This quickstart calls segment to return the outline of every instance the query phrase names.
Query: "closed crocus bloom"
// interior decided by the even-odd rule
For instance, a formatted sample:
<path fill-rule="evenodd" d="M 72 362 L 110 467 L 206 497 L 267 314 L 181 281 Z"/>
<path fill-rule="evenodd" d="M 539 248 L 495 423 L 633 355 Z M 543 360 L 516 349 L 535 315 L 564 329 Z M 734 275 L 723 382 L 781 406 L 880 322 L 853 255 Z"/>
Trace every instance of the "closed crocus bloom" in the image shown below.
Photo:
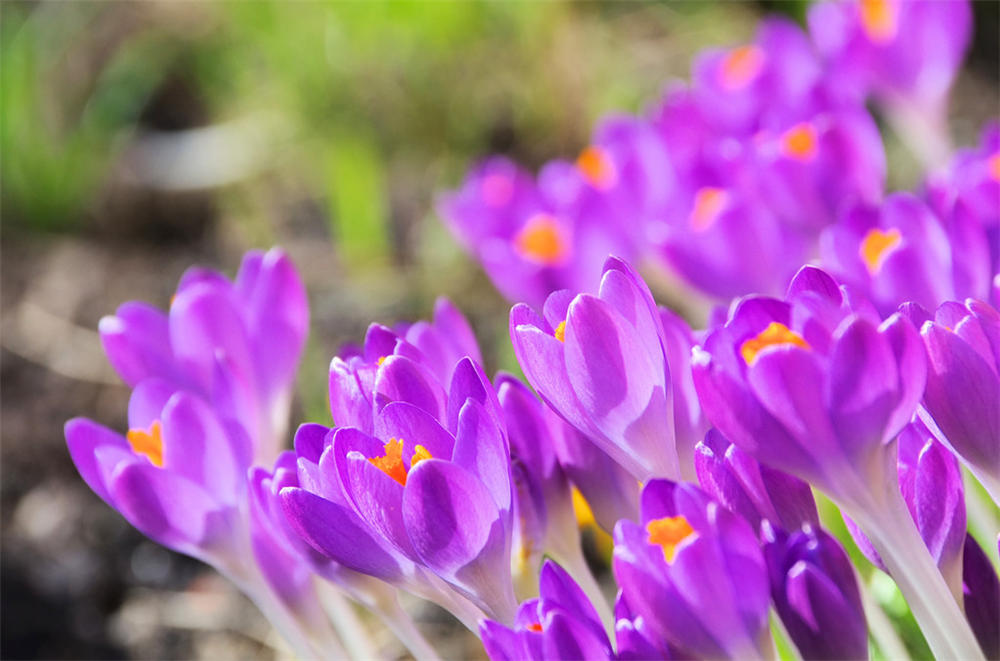
<path fill-rule="evenodd" d="M 512 506 L 509 447 L 496 394 L 481 369 L 467 357 L 456 367 L 441 411 L 438 400 L 411 395 L 407 382 L 412 373 L 392 370 L 391 363 L 408 359 L 397 355 L 383 362 L 375 385 L 386 383 L 378 398 L 388 393 L 399 397 L 383 404 L 374 419 L 372 436 L 356 428 L 338 427 L 313 466 L 300 461 L 300 488 L 282 489 L 281 498 L 294 528 L 318 550 L 345 566 L 414 588 L 419 593 L 428 594 L 426 573 L 447 583 L 458 599 L 467 598 L 498 620 L 512 621 L 515 605 L 510 573 Z M 374 554 L 384 560 L 383 566 L 365 566 L 374 560 L 343 530 L 330 530 L 337 525 L 333 516 L 361 527 L 366 544 L 374 541 Z M 460 611 L 456 614 L 468 623 L 476 618 Z"/>
<path fill-rule="evenodd" d="M 790 475 L 760 464 L 749 455 L 732 444 L 715 429 L 710 429 L 702 442 L 696 446 L 694 463 L 701 487 L 716 500 L 743 517 L 759 532 L 763 521 L 767 520 L 775 527 L 788 531 L 795 531 L 807 525 L 818 526 L 819 522 L 815 502 L 808 484 Z"/>
<path fill-rule="evenodd" d="M 936 654 L 978 657 L 978 649 L 958 608 L 909 515 L 898 488 L 893 441 L 914 414 L 923 392 L 927 361 L 919 335 L 910 321 L 898 313 L 881 323 L 869 313 L 852 310 L 847 298 L 828 275 L 813 267 L 804 267 L 790 285 L 786 300 L 748 297 L 735 304 L 727 324 L 708 333 L 694 357 L 694 377 L 707 418 L 733 443 L 759 461 L 807 481 L 826 492 L 869 536 L 909 603 Z"/>
<path fill-rule="evenodd" d="M 598 295 L 573 295 L 565 290 L 549 296 L 544 307 L 544 319 L 523 303 L 511 309 L 510 328 L 516 356 L 530 384 L 569 423 L 599 443 L 600 447 L 641 481 L 657 475 L 680 476 L 680 468 L 674 441 L 672 386 L 663 346 L 664 332 L 651 295 L 643 280 L 626 264 L 617 258 L 607 259 Z"/>
<path fill-rule="evenodd" d="M 597 613 L 584 593 L 565 570 L 548 559 L 542 568 L 539 580 L 539 597 L 522 602 L 512 627 L 488 619 L 480 624 L 480 634 L 488 656 L 493 661 L 518 661 L 526 659 L 533 661 L 558 660 L 612 660 L 615 655 Z"/>
<path fill-rule="evenodd" d="M 989 260 L 984 233 L 971 234 L 963 231 L 958 220 L 947 227 L 924 202 L 910 194 L 898 193 L 887 197 L 880 207 L 857 206 L 846 212 L 841 222 L 827 229 L 821 238 L 821 263 L 843 282 L 860 290 L 887 316 L 905 301 L 912 301 L 932 310 L 942 301 L 967 296 L 984 296 L 989 279 Z M 956 251 L 962 243 L 955 234 L 961 234 L 970 246 L 965 252 Z M 975 286 L 974 290 L 960 290 L 967 286 Z"/>
<path fill-rule="evenodd" d="M 890 112 L 900 117 L 896 121 L 909 126 L 908 135 L 919 138 L 918 128 L 940 134 L 921 138 L 922 143 L 932 139 L 921 155 L 929 161 L 947 156 L 946 113 L 948 92 L 959 68 L 971 35 L 971 10 L 968 2 L 916 2 L 905 0 L 857 0 L 852 2 L 822 2 L 812 7 L 808 16 L 809 28 L 817 48 L 826 61 L 826 77 L 844 94 L 855 98 L 873 94 Z"/>
<path fill-rule="evenodd" d="M 652 479 L 643 489 L 641 522 L 621 520 L 615 528 L 614 573 L 631 612 L 640 617 L 655 635 L 675 647 L 686 657 L 748 659 L 770 657 L 772 643 L 767 624 L 769 597 L 767 568 L 755 534 L 746 521 L 710 499 L 693 485 Z"/>
<path fill-rule="evenodd" d="M 266 253 L 250 252 L 244 258 L 234 283 L 215 271 L 195 267 L 184 274 L 167 314 L 145 303 L 132 302 L 122 305 L 115 315 L 101 319 L 100 334 L 108 358 L 122 379 L 132 387 L 152 377 L 195 393 L 211 404 L 223 420 L 244 425 L 253 442 L 255 460 L 269 465 L 278 454 L 283 440 L 298 361 L 307 336 L 309 313 L 304 287 L 290 260 L 277 248 Z"/>
<path fill-rule="evenodd" d="M 963 592 L 966 615 L 986 658 L 992 659 L 1000 658 L 1000 581 L 991 561 L 970 534 L 965 537 L 963 557 Z"/>
<path fill-rule="evenodd" d="M 641 615 L 636 615 L 628 604 L 627 600 L 623 591 L 619 591 L 615 604 L 615 635 L 618 661 L 648 661 L 656 659 L 671 659 L 680 657 L 676 650 L 671 650 L 670 644 L 664 639 L 659 637 L 654 633 Z"/>
<path fill-rule="evenodd" d="M 924 419 L 933 432 L 965 462 L 988 490 L 995 501 L 1000 501 L 1000 375 L 1000 313 L 988 304 L 970 299 L 964 303 L 946 302 L 938 308 L 933 319 L 925 319 L 925 314 L 910 305 L 906 311 L 917 320 L 924 318 L 921 333 L 928 355 L 927 386 L 923 396 Z"/>
<path fill-rule="evenodd" d="M 822 530 L 808 525 L 803 529 L 790 534 L 765 524 L 766 543 L 763 549 L 769 572 L 772 596 L 776 609 L 792 639 L 804 659 L 868 659 L 867 626 L 854 570 L 847 555 L 836 539 Z"/>

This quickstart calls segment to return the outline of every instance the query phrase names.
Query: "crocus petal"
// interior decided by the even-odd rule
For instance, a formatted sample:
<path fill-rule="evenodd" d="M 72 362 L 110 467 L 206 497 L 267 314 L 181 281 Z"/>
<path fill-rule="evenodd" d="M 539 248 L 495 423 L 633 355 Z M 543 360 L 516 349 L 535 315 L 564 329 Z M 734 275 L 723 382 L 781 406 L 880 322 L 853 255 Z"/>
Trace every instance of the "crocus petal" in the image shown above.
<path fill-rule="evenodd" d="M 174 377 L 173 356 L 170 346 L 167 316 L 160 310 L 143 302 L 128 302 L 119 307 L 115 316 L 104 317 L 99 324 L 99 331 L 103 348 L 113 368 L 126 383 L 132 386 L 149 377 Z"/>
<path fill-rule="evenodd" d="M 382 439 L 398 439 L 404 441 L 405 452 L 410 453 L 416 444 L 424 446 L 432 457 L 448 459 L 452 457 L 455 440 L 430 413 L 407 402 L 392 402 L 384 407 L 375 420 L 375 437 Z"/>
<path fill-rule="evenodd" d="M 81 476 L 90 488 L 106 502 L 111 503 L 106 477 L 110 475 L 115 465 L 105 466 L 100 465 L 97 450 L 102 447 L 116 448 L 121 452 L 111 456 L 115 458 L 122 457 L 126 453 L 131 454 L 131 450 L 125 439 L 120 435 L 105 427 L 85 418 L 73 418 L 65 424 L 65 436 L 71 457 Z"/>
<path fill-rule="evenodd" d="M 511 505 L 510 453 L 504 438 L 494 421 L 479 402 L 469 399 L 462 408 L 459 416 L 457 436 L 452 460 L 456 466 L 464 468 L 479 478 L 489 491 L 499 511 L 505 516 L 509 513 Z"/>
<path fill-rule="evenodd" d="M 399 561 L 389 553 L 369 534 L 367 526 L 349 509 L 335 504 L 301 488 L 284 488 L 279 496 L 285 513 L 292 527 L 311 545 L 319 552 L 348 568 L 390 582 L 399 580 L 403 574 Z"/>
<path fill-rule="evenodd" d="M 148 378 L 136 385 L 131 394 L 128 407 L 128 424 L 131 429 L 148 429 L 153 422 L 161 418 L 164 406 L 177 389 L 174 385 L 164 380 L 156 378 Z"/>
<path fill-rule="evenodd" d="M 391 401 L 406 401 L 426 411 L 436 418 L 441 419 L 444 413 L 445 395 L 442 388 L 428 370 L 416 362 L 403 356 L 393 355 L 386 359 L 378 370 L 374 385 L 375 391 L 376 405 L 379 410 Z"/>

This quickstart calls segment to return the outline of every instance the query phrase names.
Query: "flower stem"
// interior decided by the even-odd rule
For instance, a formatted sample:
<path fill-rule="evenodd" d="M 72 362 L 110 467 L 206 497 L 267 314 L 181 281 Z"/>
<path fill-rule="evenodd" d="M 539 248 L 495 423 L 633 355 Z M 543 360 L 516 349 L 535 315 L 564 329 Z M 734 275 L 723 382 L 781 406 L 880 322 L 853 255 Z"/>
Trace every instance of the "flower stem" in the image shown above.
<path fill-rule="evenodd" d="M 419 631 L 410 615 L 399 603 L 394 595 L 386 604 L 381 602 L 373 609 L 376 613 L 395 634 L 411 653 L 416 661 L 440 661 L 440 657 Z"/>
<path fill-rule="evenodd" d="M 847 512 L 859 524 L 874 546 L 906 599 L 932 651 L 937 658 L 983 660 L 983 655 L 962 612 L 919 534 L 899 491 L 891 487 L 886 491 L 884 505 L 880 508 L 856 508 Z"/>

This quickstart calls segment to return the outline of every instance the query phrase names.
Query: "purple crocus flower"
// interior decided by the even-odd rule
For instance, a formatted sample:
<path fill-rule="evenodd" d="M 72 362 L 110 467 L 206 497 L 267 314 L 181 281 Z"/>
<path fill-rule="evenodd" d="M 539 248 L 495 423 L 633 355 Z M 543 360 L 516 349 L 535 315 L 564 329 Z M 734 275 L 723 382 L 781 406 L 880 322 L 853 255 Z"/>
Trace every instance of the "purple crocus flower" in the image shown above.
<path fill-rule="evenodd" d="M 609 221 L 605 197 L 626 184 L 619 169 L 626 166 L 611 161 L 613 150 L 596 146 L 582 155 L 580 166 L 562 162 L 552 162 L 539 173 L 537 183 L 506 159 L 492 158 L 472 172 L 461 189 L 442 198 L 438 206 L 440 212 L 469 251 L 476 256 L 497 288 L 510 300 L 525 300 L 540 305 L 549 293 L 562 288 L 585 289 L 592 285 L 599 265 L 610 250 L 630 255 L 634 241 L 623 228 L 621 220 Z"/>
<path fill-rule="evenodd" d="M 914 135 L 908 137 L 921 137 L 917 129 L 925 131 L 922 141 L 935 140 L 924 151 L 924 158 L 941 158 L 947 155 L 946 117 L 947 95 L 959 68 L 971 35 L 971 10 L 968 2 L 913 2 L 905 0 L 859 0 L 852 2 L 821 2 L 811 8 L 808 15 L 809 28 L 817 48 L 825 60 L 825 76 L 841 94 L 858 99 L 871 93 Z"/>
<path fill-rule="evenodd" d="M 375 398 L 380 407 L 373 420 L 373 435 L 352 427 L 337 428 L 318 454 L 315 440 L 305 460 L 300 450 L 299 487 L 282 489 L 281 498 L 293 526 L 314 548 L 349 568 L 402 584 L 420 594 L 432 593 L 427 573 L 448 584 L 460 600 L 467 598 L 498 620 L 511 621 L 516 607 L 510 576 L 512 505 L 509 447 L 496 394 L 479 366 L 466 357 L 454 369 L 449 389 L 441 396 L 428 397 L 427 382 L 414 380 L 418 363 L 400 355 L 392 355 L 377 368 Z"/>
<path fill-rule="evenodd" d="M 731 443 L 715 429 L 710 429 L 703 440 L 696 448 L 694 464 L 701 487 L 719 502 L 743 517 L 758 531 L 765 520 L 786 531 L 795 531 L 807 525 L 818 527 L 819 523 L 815 502 L 808 484 L 790 475 L 758 463 L 750 456 Z"/>
<path fill-rule="evenodd" d="M 841 222 L 827 229 L 821 238 L 821 262 L 843 282 L 863 292 L 887 316 L 905 301 L 912 301 L 932 309 L 942 301 L 969 296 L 986 297 L 990 276 L 990 265 L 985 233 L 975 225 L 963 223 L 961 218 L 954 219 L 950 226 L 945 226 L 926 204 L 913 195 L 899 193 L 888 196 L 880 207 L 857 206 L 847 211 Z"/>
<path fill-rule="evenodd" d="M 665 333 L 650 292 L 640 277 L 623 261 L 610 257 L 605 265 L 598 296 L 583 293 L 574 297 L 568 290 L 554 293 L 545 301 L 544 318 L 522 303 L 511 309 L 510 324 L 511 336 L 519 363 L 533 387 L 565 420 L 598 443 L 600 447 L 641 481 L 657 475 L 679 476 L 681 471 L 675 446 L 673 389 L 664 349 Z"/>
<path fill-rule="evenodd" d="M 986 658 L 992 659 L 1000 658 L 1000 581 L 991 561 L 970 534 L 965 539 L 963 557 L 963 592 L 966 615 Z"/>
<path fill-rule="evenodd" d="M 290 260 L 277 248 L 266 253 L 250 252 L 244 258 L 234 283 L 210 269 L 194 268 L 184 273 L 167 314 L 143 302 L 130 302 L 121 306 L 115 315 L 100 321 L 100 335 L 109 360 L 122 379 L 133 388 L 152 378 L 163 384 L 157 391 L 188 390 L 208 402 L 226 424 L 241 424 L 251 436 L 254 460 L 269 466 L 282 448 L 296 370 L 308 329 L 309 311 L 304 287 Z"/>
<path fill-rule="evenodd" d="M 617 652 L 617 660 L 622 661 L 649 661 L 659 659 L 668 659 L 683 658 L 682 654 L 666 640 L 657 636 L 647 623 L 644 617 L 635 613 L 630 607 L 623 591 L 620 590 L 615 603 L 615 633 Z"/>
<path fill-rule="evenodd" d="M 803 529 L 790 534 L 765 524 L 767 541 L 764 550 L 770 577 L 771 593 L 776 609 L 792 639 L 804 659 L 868 659 L 867 626 L 854 570 L 846 553 L 836 539 L 822 530 L 808 525 Z"/>
<path fill-rule="evenodd" d="M 763 658 L 769 656 L 772 643 L 767 626 L 769 602 L 767 568 L 754 532 L 746 521 L 710 499 L 693 485 L 652 479 L 643 490 L 640 523 L 622 519 L 616 526 L 613 564 L 615 576 L 632 613 L 641 617 L 653 633 L 687 655 L 712 658 Z"/>
<path fill-rule="evenodd" d="M 915 327 L 898 312 L 882 323 L 869 312 L 852 309 L 849 300 L 828 275 L 813 267 L 804 267 L 792 282 L 785 300 L 749 296 L 736 303 L 726 324 L 709 332 L 694 357 L 695 382 L 707 417 L 734 444 L 763 463 L 806 480 L 825 491 L 867 533 L 907 599 L 936 654 L 978 657 L 978 649 L 961 613 L 912 522 L 898 488 L 892 441 L 913 416 L 923 391 L 927 360 Z"/>
<path fill-rule="evenodd" d="M 564 569 L 548 559 L 542 568 L 539 580 L 539 598 L 528 600 L 521 604 L 512 627 L 489 619 L 480 624 L 480 634 L 488 656 L 492 661 L 549 660 L 613 660 L 615 656 L 600 619 L 585 594 Z"/>
<path fill-rule="evenodd" d="M 441 298 L 435 303 L 434 321 L 423 321 L 401 326 L 394 330 L 380 324 L 370 324 L 362 347 L 348 347 L 332 360 L 330 367 L 330 405 L 335 425 L 356 427 L 369 434 L 373 432 L 374 417 L 388 401 L 403 399 L 420 406 L 437 417 L 443 416 L 445 400 L 444 386 L 448 384 L 456 366 L 463 357 L 468 356 L 479 365 L 482 361 L 480 351 L 472 330 L 465 318 L 449 300 Z M 381 366 L 391 357 L 396 358 L 385 371 Z"/>
<path fill-rule="evenodd" d="M 995 501 L 1000 502 L 1000 407 L 996 406 L 1000 399 L 1000 313 L 986 303 L 969 299 L 965 303 L 945 302 L 937 310 L 932 320 L 925 311 L 909 305 L 904 310 L 918 323 L 922 323 L 921 333 L 928 355 L 927 385 L 923 398 L 923 419 L 939 439 L 955 452 L 970 468 L 988 490 Z"/>

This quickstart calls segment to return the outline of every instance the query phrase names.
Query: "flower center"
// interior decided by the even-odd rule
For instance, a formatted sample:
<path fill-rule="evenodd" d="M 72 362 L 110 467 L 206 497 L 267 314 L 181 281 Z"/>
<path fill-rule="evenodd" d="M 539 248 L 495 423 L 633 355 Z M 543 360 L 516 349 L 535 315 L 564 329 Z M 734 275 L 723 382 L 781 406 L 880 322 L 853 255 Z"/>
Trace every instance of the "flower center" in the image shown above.
<path fill-rule="evenodd" d="M 554 336 L 557 340 L 561 342 L 565 342 L 565 336 L 566 320 L 559 323 L 554 332 Z"/>
<path fill-rule="evenodd" d="M 879 272 L 888 256 L 898 248 L 902 237 L 899 229 L 893 228 L 885 232 L 877 228 L 871 228 L 864 237 L 859 248 L 859 254 L 866 266 L 870 274 L 874 275 Z"/>
<path fill-rule="evenodd" d="M 540 633 L 544 630 L 541 624 L 537 622 L 527 624 L 526 629 L 529 631 Z"/>
<path fill-rule="evenodd" d="M 768 347 L 783 345 L 793 345 L 807 350 L 811 346 L 800 336 L 779 322 L 771 322 L 763 331 L 756 336 L 743 342 L 740 348 L 740 353 L 747 365 L 752 365 L 756 360 L 760 351 Z"/>
<path fill-rule="evenodd" d="M 761 48 L 752 44 L 733 49 L 723 58 L 719 71 L 719 81 L 722 87 L 729 91 L 735 91 L 745 88 L 758 76 L 762 69 L 765 61 L 765 55 Z"/>
<path fill-rule="evenodd" d="M 416 446 L 408 469 L 402 460 L 403 440 L 393 438 L 383 445 L 384 452 L 382 456 L 369 458 L 369 461 L 400 484 L 405 486 L 409 469 L 413 468 L 421 461 L 432 458 L 428 450 L 421 445 Z"/>
<path fill-rule="evenodd" d="M 802 161 L 809 161 L 816 157 L 818 149 L 817 135 L 813 126 L 807 122 L 803 122 L 794 126 L 785 132 L 781 138 L 781 153 L 787 158 Z"/>
<path fill-rule="evenodd" d="M 862 26 L 866 34 L 871 41 L 878 44 L 884 44 L 892 41 L 896 36 L 898 28 L 898 18 L 896 9 L 889 0 L 861 0 L 860 7 L 860 18 Z"/>
<path fill-rule="evenodd" d="M 150 426 L 148 430 L 136 429 L 130 429 L 127 433 L 126 437 L 134 452 L 147 457 L 153 465 L 159 467 L 163 467 L 163 455 L 162 426 L 160 421 L 156 420 Z"/>
<path fill-rule="evenodd" d="M 567 255 L 567 243 L 564 233 L 553 217 L 546 214 L 537 214 L 531 218 L 515 238 L 515 247 L 522 256 L 530 260 L 546 265 L 553 265 L 563 262 Z"/>
<path fill-rule="evenodd" d="M 666 517 L 649 521 L 646 527 L 648 534 L 648 543 L 660 546 L 663 552 L 666 562 L 671 563 L 676 555 L 677 547 L 696 534 L 684 516 L 679 515 L 674 517 Z"/>
<path fill-rule="evenodd" d="M 576 166 L 591 185 L 600 190 L 607 190 L 617 183 L 617 172 L 613 162 L 607 151 L 597 146 L 590 146 L 583 150 L 576 161 Z"/>
<path fill-rule="evenodd" d="M 715 224 L 721 214 L 729 204 L 729 195 L 725 190 L 714 187 L 703 187 L 696 192 L 693 206 L 689 221 L 693 230 L 697 232 L 705 231 Z"/>

